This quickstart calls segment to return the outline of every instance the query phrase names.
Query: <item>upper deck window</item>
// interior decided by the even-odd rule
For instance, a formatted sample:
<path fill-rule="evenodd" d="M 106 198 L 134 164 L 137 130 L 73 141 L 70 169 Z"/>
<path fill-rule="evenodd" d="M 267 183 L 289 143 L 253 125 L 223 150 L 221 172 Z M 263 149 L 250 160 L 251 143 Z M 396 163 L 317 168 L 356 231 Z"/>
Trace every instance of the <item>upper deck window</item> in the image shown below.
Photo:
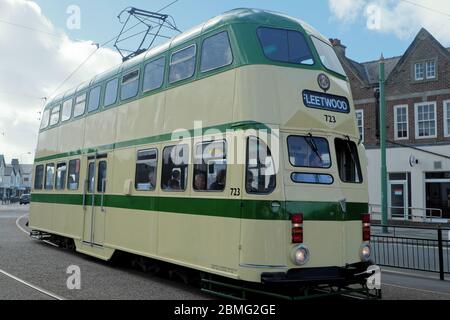
<path fill-rule="evenodd" d="M 74 117 L 78 117 L 84 114 L 85 112 L 86 106 L 86 102 L 87 94 L 85 93 L 81 95 L 80 95 L 75 99 L 74 116 Z"/>
<path fill-rule="evenodd" d="M 362 173 L 359 159 L 358 150 L 356 144 L 350 140 L 336 139 L 335 142 L 337 162 L 338 162 L 338 169 L 341 180 L 346 183 L 362 183 L 363 181 Z"/>
<path fill-rule="evenodd" d="M 320 57 L 322 63 L 327 69 L 342 75 L 345 75 L 345 72 L 334 50 L 330 45 L 315 37 L 312 37 L 312 40 Z"/>
<path fill-rule="evenodd" d="M 195 44 L 172 54 L 170 66 L 169 78 L 169 82 L 172 83 L 186 79 L 190 78 L 194 75 L 196 63 L 196 48 Z"/>
<path fill-rule="evenodd" d="M 330 155 L 329 144 L 327 140 L 323 138 L 295 136 L 290 136 L 288 139 L 288 143 L 289 155 L 290 163 L 295 167 L 318 168 L 331 168 L 331 159 Z"/>
<path fill-rule="evenodd" d="M 50 126 L 56 125 L 59 121 L 60 117 L 61 105 L 54 107 L 51 112 L 50 119 Z"/>
<path fill-rule="evenodd" d="M 121 93 L 121 100 L 126 100 L 134 97 L 138 94 L 139 86 L 139 82 L 140 74 L 139 70 L 135 70 L 123 76 L 122 80 Z"/>
<path fill-rule="evenodd" d="M 303 34 L 297 31 L 262 27 L 257 29 L 257 33 L 265 55 L 268 59 L 276 61 L 290 63 L 306 65 L 313 65 L 314 61 L 313 56 L 309 47 Z"/>
<path fill-rule="evenodd" d="M 143 91 L 146 92 L 160 88 L 162 85 L 164 80 L 165 64 L 165 56 L 158 59 L 149 63 L 145 67 L 144 76 Z"/>
<path fill-rule="evenodd" d="M 102 86 L 98 86 L 90 90 L 89 94 L 88 111 L 89 113 L 98 110 L 100 105 L 101 87 Z"/>
<path fill-rule="evenodd" d="M 63 122 L 70 120 L 70 119 L 72 115 L 73 100 L 71 99 L 66 101 L 63 104 L 63 106 L 61 120 Z"/>
<path fill-rule="evenodd" d="M 230 65 L 233 61 L 233 57 L 230 43 L 228 35 L 228 32 L 225 31 L 210 37 L 204 40 L 202 48 L 201 67 L 201 72 L 205 72 L 220 68 L 226 66 Z"/>
<path fill-rule="evenodd" d="M 117 102 L 117 98 L 118 92 L 117 94 L 118 88 L 118 78 L 115 78 L 107 83 L 105 91 L 104 106 L 107 107 L 112 105 L 116 103 Z"/>
<path fill-rule="evenodd" d="M 49 124 L 50 116 L 50 110 L 48 109 L 44 111 L 42 118 L 41 126 L 40 128 L 41 130 L 47 128 Z"/>

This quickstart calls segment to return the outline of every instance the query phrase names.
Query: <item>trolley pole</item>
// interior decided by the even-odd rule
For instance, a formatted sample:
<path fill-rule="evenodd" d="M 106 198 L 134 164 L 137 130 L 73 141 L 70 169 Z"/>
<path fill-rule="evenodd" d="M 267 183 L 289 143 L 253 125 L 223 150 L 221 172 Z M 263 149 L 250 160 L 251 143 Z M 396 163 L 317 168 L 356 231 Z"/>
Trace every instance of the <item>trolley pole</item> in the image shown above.
<path fill-rule="evenodd" d="M 381 197 L 382 217 L 383 233 L 388 233 L 388 217 L 387 176 L 386 153 L 386 111 L 385 88 L 385 63 L 383 55 L 381 55 L 379 67 L 379 73 L 380 77 L 379 81 L 380 91 L 380 139 L 381 161 Z"/>

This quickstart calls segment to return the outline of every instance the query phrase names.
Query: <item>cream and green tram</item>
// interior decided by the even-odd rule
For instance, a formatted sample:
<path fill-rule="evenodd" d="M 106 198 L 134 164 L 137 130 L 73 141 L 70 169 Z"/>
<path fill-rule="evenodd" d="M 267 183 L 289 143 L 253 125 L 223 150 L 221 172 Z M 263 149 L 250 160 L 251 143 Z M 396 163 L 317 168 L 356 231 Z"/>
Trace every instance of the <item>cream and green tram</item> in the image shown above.
<path fill-rule="evenodd" d="M 29 224 L 34 237 L 72 244 L 78 252 L 105 260 L 110 260 L 115 252 L 124 252 L 196 270 L 206 274 L 250 284 L 306 286 L 364 284 L 367 277 L 364 273 L 370 265 L 370 228 L 365 153 L 355 121 L 355 112 L 348 80 L 328 40 L 300 20 L 276 13 L 250 9 L 237 9 L 214 18 L 158 47 L 152 49 L 50 101 L 43 112 L 36 157 Z"/>

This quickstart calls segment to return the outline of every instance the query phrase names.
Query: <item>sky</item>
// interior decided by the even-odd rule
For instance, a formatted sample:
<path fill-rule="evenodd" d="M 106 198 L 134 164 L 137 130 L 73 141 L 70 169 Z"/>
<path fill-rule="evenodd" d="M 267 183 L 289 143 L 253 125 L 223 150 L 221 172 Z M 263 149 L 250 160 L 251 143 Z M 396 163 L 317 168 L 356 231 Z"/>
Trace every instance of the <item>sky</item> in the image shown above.
<path fill-rule="evenodd" d="M 156 12 L 174 0 L 0 0 L 0 45 L 3 54 L 0 63 L 0 153 L 6 156 L 7 161 L 16 158 L 24 162 L 32 162 L 36 146 L 40 113 L 44 103 L 41 98 L 54 95 L 57 90 L 61 91 L 74 86 L 120 63 L 120 57 L 111 45 L 96 51 L 95 43 L 103 43 L 117 35 L 122 26 L 116 16 L 129 5 Z M 402 55 L 422 27 L 427 28 L 445 47 L 450 47 L 450 0 L 269 0 L 250 1 L 226 0 L 179 0 L 163 12 L 173 16 L 179 29 L 186 30 L 230 9 L 241 7 L 258 8 L 282 12 L 306 21 L 328 38 L 339 38 L 347 48 L 347 56 L 357 61 L 369 61 L 378 59 L 382 53 L 387 57 Z M 62 82 L 95 51 L 95 53 L 67 82 Z"/>

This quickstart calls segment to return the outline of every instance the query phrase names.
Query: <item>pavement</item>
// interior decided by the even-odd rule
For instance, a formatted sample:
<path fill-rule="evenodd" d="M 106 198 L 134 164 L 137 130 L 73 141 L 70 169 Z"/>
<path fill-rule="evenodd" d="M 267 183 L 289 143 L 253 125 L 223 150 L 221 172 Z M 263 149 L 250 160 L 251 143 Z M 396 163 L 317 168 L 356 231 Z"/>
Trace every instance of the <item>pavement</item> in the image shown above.
<path fill-rule="evenodd" d="M 173 280 L 156 276 L 133 269 L 118 267 L 84 255 L 57 248 L 46 243 L 33 240 L 25 233 L 28 210 L 28 206 L 8 205 L 10 206 L 0 206 L 0 300 L 39 300 L 58 299 L 81 300 L 208 300 L 213 298 L 202 293 L 198 289 Z M 437 280 L 437 275 L 424 273 L 414 273 L 394 269 L 382 268 L 382 281 L 383 299 L 390 300 L 450 300 L 450 282 Z M 66 269 L 71 266 L 79 266 L 81 273 L 81 290 L 70 290 L 67 286 L 68 276 Z"/>

